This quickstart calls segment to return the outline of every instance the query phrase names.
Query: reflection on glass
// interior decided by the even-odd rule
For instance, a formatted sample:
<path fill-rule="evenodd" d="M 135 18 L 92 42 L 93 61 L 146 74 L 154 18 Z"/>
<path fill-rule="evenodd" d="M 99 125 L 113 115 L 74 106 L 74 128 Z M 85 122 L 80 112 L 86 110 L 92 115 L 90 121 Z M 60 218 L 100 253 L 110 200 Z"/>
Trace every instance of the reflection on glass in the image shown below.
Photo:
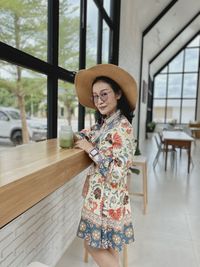
<path fill-rule="evenodd" d="M 46 61 L 47 59 L 47 1 L 43 0 L 18 0 L 17 2 L 12 0 L 5 1 L 0 1 L 0 23 L 1 27 L 0 34 L 0 41 L 5 43 L 16 48 Z"/>
<path fill-rule="evenodd" d="M 97 52 L 97 26 L 98 14 L 98 10 L 96 6 L 93 1 L 88 1 L 87 10 L 87 30 L 86 49 L 86 66 L 87 68 L 95 65 L 96 64 Z"/>
<path fill-rule="evenodd" d="M 161 75 L 157 75 L 155 79 L 154 88 L 154 98 L 162 98 L 166 97 L 166 89 L 167 75 L 163 74 Z"/>
<path fill-rule="evenodd" d="M 2 60 L 0 63 L 0 115 L 0 121 L 1 137 L 3 137 L 4 143 L 0 137 L 0 145 L 5 145 L 5 143 L 11 145 L 18 145 L 22 143 L 27 143 L 30 141 L 40 141 L 46 139 L 47 129 L 47 119 L 46 121 L 47 103 L 46 99 L 47 91 L 47 81 L 46 76 L 21 67 L 19 66 L 10 64 Z M 2 120 L 2 114 L 7 117 L 7 120 Z"/>
<path fill-rule="evenodd" d="M 77 131 L 78 129 L 78 101 L 75 90 L 74 84 L 69 83 L 61 80 L 59 80 L 58 83 L 58 134 L 62 125 L 71 125 L 73 131 Z"/>
<path fill-rule="evenodd" d="M 181 101 L 179 100 L 167 100 L 167 109 L 166 118 L 166 122 L 170 122 L 176 120 L 179 124 L 180 122 L 180 105 Z"/>
<path fill-rule="evenodd" d="M 198 71 L 199 55 L 199 48 L 191 48 L 193 49 L 189 48 L 191 49 L 186 49 L 185 52 L 185 66 L 184 68 L 185 72 L 189 72 L 193 71 L 197 72 Z"/>
<path fill-rule="evenodd" d="M 106 25 L 105 21 L 103 21 L 103 34 L 102 49 L 102 63 L 108 63 L 109 59 L 108 60 L 109 54 L 109 28 L 107 24 Z"/>
<path fill-rule="evenodd" d="M 169 74 L 168 81 L 168 97 L 171 98 L 176 97 L 180 98 L 181 96 L 182 77 L 182 74 Z"/>
<path fill-rule="evenodd" d="M 196 98 L 196 94 L 197 90 L 196 91 L 197 85 L 197 80 L 198 74 L 196 73 L 192 73 L 188 74 L 189 73 L 185 74 L 184 75 L 183 93 L 183 97 L 185 97 Z"/>
<path fill-rule="evenodd" d="M 181 123 L 188 123 L 189 121 L 193 121 L 195 117 L 195 109 L 196 101 L 194 100 L 183 100 L 182 105 L 182 110 Z"/>
<path fill-rule="evenodd" d="M 59 65 L 64 68 L 66 69 L 73 70 L 78 70 L 79 62 L 79 25 L 80 1 L 78 0 L 60 0 L 59 4 Z"/>
<path fill-rule="evenodd" d="M 183 52 L 180 53 L 170 62 L 169 67 L 169 72 L 182 72 L 183 70 Z"/>
<path fill-rule="evenodd" d="M 158 123 L 164 123 L 165 113 L 165 107 L 166 101 L 164 100 L 159 100 L 161 99 L 158 100 L 154 99 L 153 106 L 154 106 L 153 113 L 153 121 L 157 122 Z"/>

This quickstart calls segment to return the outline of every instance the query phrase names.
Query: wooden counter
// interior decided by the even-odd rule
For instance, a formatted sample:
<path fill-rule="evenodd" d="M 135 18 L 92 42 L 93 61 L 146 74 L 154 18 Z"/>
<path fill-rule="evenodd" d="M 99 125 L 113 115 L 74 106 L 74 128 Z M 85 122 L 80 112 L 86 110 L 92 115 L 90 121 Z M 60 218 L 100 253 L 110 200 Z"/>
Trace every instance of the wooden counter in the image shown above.
<path fill-rule="evenodd" d="M 84 151 L 77 149 L 60 149 L 57 139 L 51 139 L 42 142 L 19 146 L 14 148 L 10 148 L 0 152 L 0 228 L 15 218 L 47 196 L 86 168 L 91 164 L 91 161 Z"/>

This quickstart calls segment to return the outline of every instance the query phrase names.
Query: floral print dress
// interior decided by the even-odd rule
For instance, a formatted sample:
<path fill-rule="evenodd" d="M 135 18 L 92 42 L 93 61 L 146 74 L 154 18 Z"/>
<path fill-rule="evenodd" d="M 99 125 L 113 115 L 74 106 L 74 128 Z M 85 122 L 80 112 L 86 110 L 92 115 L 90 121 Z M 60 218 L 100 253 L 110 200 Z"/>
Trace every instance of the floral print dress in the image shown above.
<path fill-rule="evenodd" d="M 120 114 L 119 110 L 105 121 L 102 126 L 95 125 L 90 129 L 85 129 L 80 132 L 80 136 L 87 138 L 97 149 L 99 153 L 93 159 L 93 163 L 90 168 L 88 173 L 89 179 L 89 188 L 83 204 L 81 219 L 78 227 L 77 236 L 86 240 L 90 246 L 103 249 L 112 248 L 118 251 L 122 250 L 123 244 L 127 244 L 134 241 L 134 237 L 133 228 L 131 220 L 131 214 L 130 201 L 127 186 L 127 178 L 130 168 L 133 164 L 133 158 L 136 146 L 133 134 L 133 130 L 132 126 L 124 116 Z"/>

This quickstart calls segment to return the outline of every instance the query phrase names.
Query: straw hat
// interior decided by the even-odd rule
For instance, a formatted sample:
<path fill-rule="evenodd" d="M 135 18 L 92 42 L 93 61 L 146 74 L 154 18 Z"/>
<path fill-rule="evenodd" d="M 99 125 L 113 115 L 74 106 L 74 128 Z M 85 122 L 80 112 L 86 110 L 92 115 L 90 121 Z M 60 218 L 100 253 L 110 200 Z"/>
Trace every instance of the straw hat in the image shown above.
<path fill-rule="evenodd" d="M 80 103 L 84 106 L 96 109 L 96 108 L 91 98 L 92 96 L 92 84 L 95 78 L 99 76 L 105 76 L 110 78 L 116 82 L 121 88 L 129 103 L 131 108 L 134 110 L 136 105 L 137 97 L 137 88 L 136 83 L 134 79 L 128 72 L 117 66 L 112 64 L 99 64 L 95 66 L 88 69 L 85 69 L 81 70 L 76 74 L 75 79 L 75 85 L 78 98 Z"/>

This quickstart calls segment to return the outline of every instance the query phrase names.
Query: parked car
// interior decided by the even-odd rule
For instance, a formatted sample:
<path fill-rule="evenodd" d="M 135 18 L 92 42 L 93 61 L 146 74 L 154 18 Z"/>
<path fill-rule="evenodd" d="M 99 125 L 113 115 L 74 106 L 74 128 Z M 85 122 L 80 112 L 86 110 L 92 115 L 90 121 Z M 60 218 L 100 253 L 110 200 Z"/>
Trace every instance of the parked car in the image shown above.
<path fill-rule="evenodd" d="M 22 125 L 19 110 L 14 108 L 8 107 L 0 107 L 0 138 L 3 138 L 10 139 L 13 144 L 17 145 L 22 143 Z M 38 118 L 27 118 L 28 129 L 30 140 L 37 141 L 45 140 L 47 136 L 47 122 Z"/>

